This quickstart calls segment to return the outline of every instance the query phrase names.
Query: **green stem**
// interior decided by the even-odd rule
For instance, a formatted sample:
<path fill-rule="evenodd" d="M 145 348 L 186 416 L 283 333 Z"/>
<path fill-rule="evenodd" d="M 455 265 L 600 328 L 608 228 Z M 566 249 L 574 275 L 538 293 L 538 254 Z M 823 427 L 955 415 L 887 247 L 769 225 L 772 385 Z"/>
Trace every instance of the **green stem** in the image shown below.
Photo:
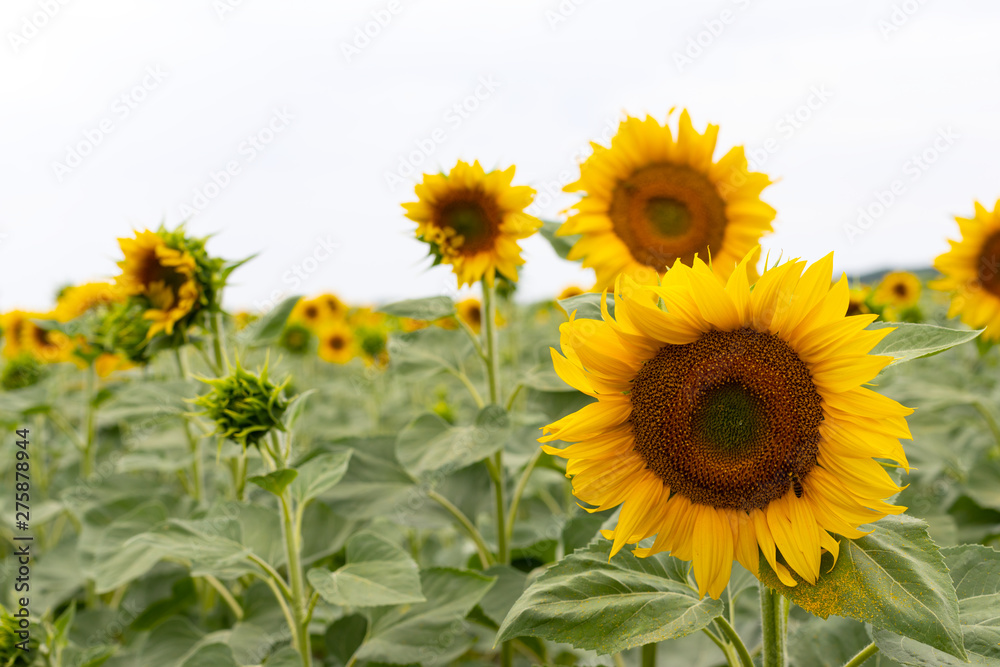
<path fill-rule="evenodd" d="M 505 408 L 509 413 L 516 399 L 520 392 L 524 387 L 524 383 L 518 383 L 513 390 L 505 403 Z"/>
<path fill-rule="evenodd" d="M 997 451 L 1000 452 L 1000 426 L 994 417 L 984 405 L 976 401 L 973 406 L 980 414 L 988 426 L 993 436 L 996 443 Z"/>
<path fill-rule="evenodd" d="M 82 453 L 86 447 L 83 439 L 72 425 L 57 411 L 49 410 L 45 414 L 57 428 L 69 437 L 75 447 Z"/>
<path fill-rule="evenodd" d="M 762 629 L 763 667 L 785 667 L 787 650 L 786 639 L 787 623 L 784 600 L 780 594 L 763 584 L 759 584 L 760 602 Z"/>
<path fill-rule="evenodd" d="M 656 663 L 656 659 L 657 643 L 651 643 L 642 646 L 641 653 L 641 663 L 642 667 L 655 667 Z"/>
<path fill-rule="evenodd" d="M 212 314 L 211 317 L 211 330 L 213 338 L 213 349 L 215 360 L 216 373 L 219 375 L 224 372 L 228 365 L 228 359 L 224 334 L 224 325 L 222 321 L 222 311 Z"/>
<path fill-rule="evenodd" d="M 863 649 L 849 661 L 845 665 L 844 667 L 859 667 L 867 660 L 880 650 L 873 642 Z"/>
<path fill-rule="evenodd" d="M 212 575 L 203 575 L 203 578 L 216 590 L 233 612 L 237 620 L 242 620 L 244 613 L 242 608 L 224 584 Z"/>
<path fill-rule="evenodd" d="M 461 329 L 465 332 L 472 343 L 475 350 L 478 355 L 486 361 L 486 356 L 483 350 L 483 348 L 478 336 L 466 322 L 455 315 L 454 319 L 459 323 Z M 484 282 L 484 292 L 486 290 Z"/>
<path fill-rule="evenodd" d="M 453 516 L 463 527 L 470 536 L 475 544 L 483 568 L 485 569 L 491 566 L 493 563 L 484 539 L 479 531 L 471 521 L 460 509 L 439 493 L 430 489 L 427 493 L 428 497 L 437 502 Z"/>
<path fill-rule="evenodd" d="M 284 580 L 276 570 L 268 563 L 251 552 L 247 556 L 248 560 L 258 565 L 268 576 L 265 580 L 273 581 L 276 586 L 276 590 L 280 592 L 279 598 L 283 600 L 287 598 L 291 599 L 291 592 Z"/>
<path fill-rule="evenodd" d="M 735 649 L 742 667 L 754 667 L 753 661 L 745 644 L 739 635 L 730 623 L 724 617 L 720 616 L 714 620 L 729 640 L 732 645 Z"/>
<path fill-rule="evenodd" d="M 484 308 L 482 328 L 485 341 L 485 357 L 489 388 L 490 404 L 498 405 L 501 397 L 499 348 L 497 341 L 496 312 L 496 298 L 495 287 L 487 283 L 485 278 L 482 283 Z M 498 562 L 505 564 L 509 562 L 509 555 L 506 527 L 506 513 L 504 497 L 505 489 L 505 472 L 503 464 L 503 454 L 502 449 L 496 452 L 492 461 L 491 474 L 494 483 L 495 495 L 498 553 Z"/>
<path fill-rule="evenodd" d="M 532 472 L 543 452 L 539 447 L 528 462 L 516 486 L 512 496 L 509 508 L 507 512 L 507 521 L 505 529 L 507 538 L 506 541 L 509 545 L 512 540 L 517 511 L 523 494 Z"/>
<path fill-rule="evenodd" d="M 185 414 L 183 418 L 183 426 L 192 459 L 192 465 L 191 474 L 193 486 L 193 499 L 200 505 L 204 499 L 204 482 L 202 440 L 200 437 L 196 437 L 191 428 L 190 418 Z M 181 378 L 185 380 L 190 380 L 190 371 L 186 355 L 183 348 L 174 348 L 175 359 Z"/>
<path fill-rule="evenodd" d="M 453 375 L 462 382 L 474 400 L 478 408 L 481 409 L 485 407 L 485 404 L 481 396 L 476 388 L 472 383 L 467 374 L 463 372 L 446 365 L 445 367 L 446 371 Z"/>
<path fill-rule="evenodd" d="M 91 365 L 86 372 L 85 397 L 85 436 L 82 467 L 82 477 L 87 480 L 92 475 L 96 460 L 96 417 L 94 403 L 97 386 L 97 378 L 95 366 Z"/>
<path fill-rule="evenodd" d="M 284 535 L 291 596 L 292 614 L 296 625 L 292 629 L 295 636 L 295 647 L 302 656 L 303 667 L 311 667 L 311 654 L 310 639 L 306 617 L 308 603 L 305 593 L 300 555 L 300 537 L 296 534 L 291 505 L 292 500 L 287 488 L 282 491 L 280 498 L 281 512 L 281 524 Z"/>

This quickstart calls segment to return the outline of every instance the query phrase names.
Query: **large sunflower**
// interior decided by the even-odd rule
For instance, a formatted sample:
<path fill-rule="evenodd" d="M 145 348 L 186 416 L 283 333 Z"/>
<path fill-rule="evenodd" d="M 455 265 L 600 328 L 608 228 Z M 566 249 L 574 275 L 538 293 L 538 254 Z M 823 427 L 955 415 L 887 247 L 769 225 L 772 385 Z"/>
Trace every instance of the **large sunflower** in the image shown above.
<path fill-rule="evenodd" d="M 784 584 L 818 581 L 822 551 L 838 555 L 839 543 L 831 534 L 859 538 L 858 526 L 904 510 L 882 500 L 901 490 L 874 457 L 894 460 L 909 469 L 899 438 L 910 436 L 904 416 L 913 411 L 864 387 L 892 358 L 867 354 L 891 329 L 865 330 L 876 315 L 847 316 L 848 284 L 845 276 L 831 287 L 832 254 L 803 271 L 805 262 L 792 261 L 767 270 L 750 291 L 747 256 L 724 283 L 697 257 L 690 269 L 677 259 L 660 286 L 641 286 L 625 276 L 616 283 L 614 318 L 604 306 L 604 321 L 572 319 L 561 326 L 561 354 L 552 350 L 556 372 L 571 385 L 598 400 L 544 428 L 543 443 L 557 440 L 574 443 L 562 450 L 545 444 L 544 451 L 568 459 L 567 474 L 573 478 L 574 494 L 599 511 L 622 505 L 616 529 L 604 533 L 613 541 L 612 552 L 656 534 L 653 546 L 634 550 L 639 558 L 663 551 L 692 562 L 700 593 L 717 598 L 729 580 L 733 558 L 757 575 L 760 549 Z M 652 296 L 661 298 L 666 309 L 658 309 Z M 626 286 L 634 297 L 622 296 Z"/>
<path fill-rule="evenodd" d="M 945 275 L 940 279 L 929 283 L 932 288 L 953 293 L 948 317 L 961 316 L 963 322 L 974 328 L 987 327 L 982 337 L 986 340 L 1000 340 L 1000 200 L 998 200 L 993 211 L 989 211 L 979 203 L 975 203 L 975 216 L 971 219 L 956 217 L 962 237 L 960 241 L 949 240 L 951 250 L 935 258 L 934 267 Z"/>
<path fill-rule="evenodd" d="M 148 334 L 150 338 L 162 331 L 169 335 L 173 333 L 174 325 L 186 316 L 197 306 L 201 291 L 195 276 L 197 266 L 194 257 L 189 253 L 169 247 L 160 234 L 148 230 L 135 233 L 135 238 L 118 238 L 125 259 L 117 264 L 123 271 L 116 279 L 116 285 L 128 296 L 139 295 L 148 299 L 150 306 L 144 314 L 144 318 L 152 321 Z"/>
<path fill-rule="evenodd" d="M 436 263 L 451 264 L 460 286 L 474 283 L 483 277 L 492 287 L 497 271 L 513 282 L 517 280 L 517 266 L 524 264 L 517 241 L 533 234 L 541 225 L 541 221 L 523 212 L 533 199 L 536 190 L 527 186 L 511 186 L 515 168 L 485 172 L 477 161 L 470 165 L 460 160 L 448 174 L 425 174 L 422 183 L 416 186 L 417 202 L 403 204 L 407 217 L 418 223 L 416 234 L 419 239 L 429 244 Z"/>
<path fill-rule="evenodd" d="M 770 231 L 776 210 L 759 200 L 760 192 L 772 182 L 764 173 L 749 172 L 743 148 L 735 146 L 717 162 L 712 162 L 719 126 L 710 124 L 703 135 L 694 130 L 687 110 L 680 115 L 676 139 L 668 125 L 660 125 L 653 117 L 625 119 L 608 148 L 593 143 L 594 152 L 581 166 L 580 178 L 563 189 L 587 192 L 570 217 L 558 230 L 559 235 L 583 234 L 570 251 L 569 259 L 583 259 L 583 266 L 595 268 L 598 290 L 610 287 L 619 273 L 625 272 L 639 283 L 650 284 L 678 259 L 690 266 L 695 255 L 711 259 L 716 272 L 725 278 L 764 234 Z"/>

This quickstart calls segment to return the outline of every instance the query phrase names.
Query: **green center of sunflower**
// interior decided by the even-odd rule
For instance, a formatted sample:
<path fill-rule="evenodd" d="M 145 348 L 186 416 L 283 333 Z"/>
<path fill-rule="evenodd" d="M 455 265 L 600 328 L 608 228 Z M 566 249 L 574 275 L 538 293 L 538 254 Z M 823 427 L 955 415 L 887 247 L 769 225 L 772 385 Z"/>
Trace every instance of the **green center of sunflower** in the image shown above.
<path fill-rule="evenodd" d="M 690 213 L 686 205 L 679 201 L 665 197 L 653 197 L 646 202 L 646 216 L 652 228 L 664 236 L 672 237 L 684 235 L 690 229 L 691 223 Z"/>
<path fill-rule="evenodd" d="M 454 244 L 461 254 L 472 254 L 491 246 L 495 238 L 499 234 L 502 215 L 494 198 L 479 190 L 466 190 L 450 193 L 449 197 L 438 203 L 436 214 L 436 222 L 439 227 L 450 229 L 454 232 L 453 237 L 461 237 L 462 242 Z"/>
<path fill-rule="evenodd" d="M 670 489 L 695 502 L 719 508 L 748 510 L 762 508 L 789 491 L 793 479 L 804 479 L 817 460 L 822 401 L 805 365 L 786 342 L 774 335 L 745 328 L 730 332 L 708 331 L 692 344 L 666 345 L 637 372 L 630 395 L 633 410 L 630 418 L 637 452 Z"/>
<path fill-rule="evenodd" d="M 1000 232 L 996 232 L 987 238 L 982 247 L 979 260 L 978 275 L 980 283 L 985 290 L 996 296 L 1000 297 Z"/>
<path fill-rule="evenodd" d="M 727 223 L 725 204 L 717 188 L 706 175 L 684 164 L 659 163 L 642 167 L 616 185 L 608 210 L 615 234 L 625 244 L 636 261 L 661 271 L 677 259 L 689 265 L 696 254 L 707 260 L 710 249 L 717 252 L 721 248 Z"/>

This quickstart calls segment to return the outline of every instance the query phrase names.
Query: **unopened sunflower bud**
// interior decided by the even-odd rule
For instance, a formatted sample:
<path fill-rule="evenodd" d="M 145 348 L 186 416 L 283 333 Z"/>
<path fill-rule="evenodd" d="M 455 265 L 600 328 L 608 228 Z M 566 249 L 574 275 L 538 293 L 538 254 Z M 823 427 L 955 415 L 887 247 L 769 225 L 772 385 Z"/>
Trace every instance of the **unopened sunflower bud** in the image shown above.
<path fill-rule="evenodd" d="M 246 370 L 237 363 L 228 376 L 221 378 L 204 380 L 213 390 L 191 401 L 205 409 L 200 414 L 206 415 L 216 423 L 216 432 L 244 446 L 255 445 L 273 430 L 284 431 L 282 419 L 289 403 L 282 395 L 287 381 L 278 386 L 268 380 L 266 366 L 257 375 Z"/>

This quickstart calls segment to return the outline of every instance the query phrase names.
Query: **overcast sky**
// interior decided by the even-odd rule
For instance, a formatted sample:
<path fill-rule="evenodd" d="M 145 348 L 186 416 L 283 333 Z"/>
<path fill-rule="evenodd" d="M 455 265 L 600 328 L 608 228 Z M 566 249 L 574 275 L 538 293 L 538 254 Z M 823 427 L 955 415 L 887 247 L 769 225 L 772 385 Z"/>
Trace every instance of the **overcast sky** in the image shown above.
<path fill-rule="evenodd" d="M 57 286 L 112 275 L 120 253 L 115 239 L 142 228 L 188 222 L 193 234 L 215 234 L 209 250 L 230 259 L 261 253 L 237 273 L 226 299 L 231 308 L 263 305 L 274 294 L 333 291 L 356 303 L 451 293 L 455 281 L 447 268 L 430 268 L 401 210 L 421 172 L 450 168 L 457 159 L 478 159 L 487 167 L 517 166 L 515 182 L 539 189 L 538 213 L 553 220 L 573 198 L 547 195 L 573 179 L 591 138 L 605 143 L 623 112 L 664 118 L 671 107 L 687 107 L 700 130 L 708 121 L 721 124 L 716 158 L 734 144 L 746 144 L 757 168 L 780 180 L 763 195 L 777 210 L 776 233 L 764 239 L 765 248 L 813 260 L 834 249 L 838 271 L 927 266 L 957 231 L 953 215 L 970 215 L 974 199 L 991 205 L 1000 195 L 1000 3 L 982 1 L 848 0 L 821 3 L 774 0 L 691 2 L 584 0 L 384 0 L 347 2 L 240 0 L 2 0 L 0 19 L 0 308 L 47 308 Z M 546 298 L 573 282 L 589 287 L 593 275 L 557 258 L 541 237 L 524 241 L 523 297 Z"/>

